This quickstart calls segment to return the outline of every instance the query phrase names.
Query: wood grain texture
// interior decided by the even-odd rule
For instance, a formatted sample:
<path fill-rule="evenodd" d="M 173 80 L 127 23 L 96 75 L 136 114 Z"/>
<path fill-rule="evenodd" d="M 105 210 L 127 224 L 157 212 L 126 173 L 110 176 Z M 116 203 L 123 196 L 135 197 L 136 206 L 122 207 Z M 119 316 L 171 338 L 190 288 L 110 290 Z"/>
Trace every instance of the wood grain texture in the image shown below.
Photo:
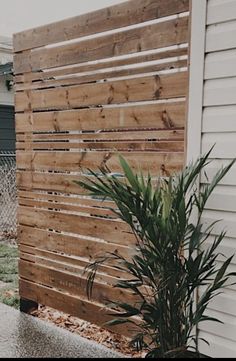
<path fill-rule="evenodd" d="M 183 168 L 184 160 L 184 147 L 186 123 L 186 99 L 188 92 L 188 69 L 189 15 L 189 0 L 131 0 L 112 7 L 19 33 L 14 36 L 15 101 L 16 107 L 17 169 L 16 173 L 19 205 L 17 213 L 18 220 L 20 297 L 50 306 L 99 325 L 113 318 L 109 313 L 114 312 L 107 308 L 105 298 L 134 303 L 138 300 L 132 293 L 114 287 L 117 281 L 130 278 L 127 273 L 115 267 L 114 260 L 107 260 L 99 268 L 94 286 L 93 299 L 87 300 L 84 270 L 91 261 L 107 252 L 118 253 L 130 262 L 137 251 L 137 240 L 130 227 L 113 212 L 114 202 L 96 199 L 74 181 L 87 180 L 88 168 L 96 171 L 101 167 L 107 166 L 124 182 L 118 153 L 124 156 L 135 173 L 152 174 L 152 185 L 157 186 L 158 176 L 167 177 Z M 130 337 L 132 333 L 128 325 L 119 325 L 111 329 Z"/>
<path fill-rule="evenodd" d="M 114 59 L 110 60 L 104 59 L 94 63 L 83 63 L 79 65 L 67 66 L 69 67 L 43 71 L 38 71 L 21 74 L 15 76 L 15 84 L 36 81 L 42 81 L 51 79 L 56 77 L 69 75 L 74 74 L 96 71 L 112 68 L 124 66 L 131 65 L 135 66 L 140 63 L 144 63 L 152 61 L 159 61 L 163 66 L 165 62 L 170 61 L 170 58 L 176 58 L 187 56 L 188 50 L 187 44 L 183 44 L 183 46 L 179 47 L 173 49 L 165 50 L 143 55 L 141 54 L 123 59 Z"/>
<path fill-rule="evenodd" d="M 15 104 L 16 112 L 56 109 L 68 109 L 102 105 L 118 104 L 154 100 L 159 100 L 163 99 L 185 97 L 187 93 L 188 75 L 186 71 L 172 74 L 131 79 L 127 80 L 121 80 L 98 84 L 90 84 L 45 90 L 35 90 L 24 92 L 17 92 L 15 98 Z"/>
<path fill-rule="evenodd" d="M 138 67 L 131 69 L 126 69 L 116 70 L 112 69 L 108 71 L 100 72 L 96 74 L 80 75 L 75 75 L 71 77 L 60 77 L 60 79 L 47 80 L 30 83 L 18 84 L 15 85 L 15 91 L 33 90 L 50 88 L 62 86 L 85 84 L 91 83 L 103 80 L 104 81 L 121 77 L 127 77 L 140 74 L 157 73 L 165 71 L 170 71 L 176 70 L 187 67 L 187 59 L 182 59 L 163 63 L 164 64 L 154 64 L 146 66 Z"/>
<path fill-rule="evenodd" d="M 69 196 L 67 195 L 86 197 L 80 204 L 92 206 L 93 204 L 96 205 L 98 201 L 94 199 L 94 204 L 88 197 L 88 192 L 74 182 L 77 181 L 85 180 L 85 178 L 82 174 L 78 174 L 74 175 L 65 173 L 41 172 L 21 171 L 17 171 L 16 176 L 17 185 L 20 190 L 28 193 L 37 192 L 46 192 L 60 194 L 63 196 Z M 153 181 L 153 185 L 156 186 L 156 173 Z M 42 198 L 41 194 L 38 199 Z M 108 203 L 104 203 L 108 206 Z"/>
<path fill-rule="evenodd" d="M 66 141 L 62 142 L 17 142 L 16 145 L 16 150 L 23 150 L 43 151 L 48 150 L 55 151 L 75 150 L 76 149 L 80 150 L 107 151 L 140 151 L 173 152 L 184 152 L 184 141 L 152 141 L 146 142 L 141 140 L 139 141 L 120 141 L 114 142 L 110 141 L 104 142 L 70 142 Z"/>
<path fill-rule="evenodd" d="M 74 212 L 78 214 L 79 213 L 86 215 L 98 216 L 107 217 L 114 219 L 118 218 L 114 213 L 112 210 L 95 207 L 89 206 L 80 205 L 76 205 L 68 203 L 63 203 L 48 201 L 42 201 L 30 199 L 20 198 L 18 198 L 18 201 L 19 205 L 42 209 L 59 211 L 59 210 L 63 211 L 67 211 Z"/>
<path fill-rule="evenodd" d="M 57 133 L 59 132 L 51 133 L 50 132 L 44 133 L 40 133 L 32 134 L 34 133 L 17 134 L 16 138 L 18 142 L 50 142 L 48 141 L 57 142 L 82 142 L 80 141 L 89 142 L 117 142 L 128 141 L 133 142 L 141 141 L 145 142 L 154 141 L 183 141 L 184 135 L 184 128 L 180 127 L 180 128 L 171 127 L 172 130 L 164 129 L 156 129 L 140 127 L 133 130 L 121 129 L 116 129 L 104 131 L 87 132 L 72 134 L 74 133 Z"/>
<path fill-rule="evenodd" d="M 18 197 L 23 200 L 32 200 L 43 201 L 60 203 L 80 206 L 84 206 L 109 209 L 115 207 L 115 206 L 114 202 L 107 200 L 102 199 L 98 199 L 94 197 L 87 197 L 75 195 L 64 195 L 57 192 L 58 193 L 46 192 L 41 192 L 33 191 L 35 192 L 18 190 Z"/>
<path fill-rule="evenodd" d="M 44 26 L 39 27 L 35 29 L 24 31 L 14 35 L 13 40 L 14 51 L 17 52 L 25 50 L 74 39 L 85 36 L 140 23 L 150 20 L 156 19 L 188 11 L 189 9 L 189 0 L 133 0 L 127 2 L 79 16 Z"/>
<path fill-rule="evenodd" d="M 41 304 L 45 303 L 49 306 L 88 321 L 100 325 L 102 325 L 115 317 L 115 312 L 113 316 L 109 316 L 112 310 L 105 308 L 103 304 L 98 304 L 78 297 L 72 296 L 51 288 L 21 279 L 20 280 L 20 286 L 19 284 L 20 293 L 23 298 L 33 300 Z M 133 334 L 134 330 L 134 326 L 121 325 L 119 326 L 112 327 L 112 331 L 120 333 L 125 335 L 129 337 Z M 109 326 L 105 326 L 110 330 Z"/>
<path fill-rule="evenodd" d="M 32 250 L 32 247 L 25 246 L 21 244 L 19 248 L 20 252 L 20 259 L 24 261 L 30 262 L 32 264 L 36 264 L 40 266 L 52 268 L 62 272 L 72 273 L 78 277 L 85 278 L 84 266 L 73 265 L 70 263 L 59 260 L 53 260 L 47 257 L 49 253 L 43 252 L 37 249 Z M 111 267 L 107 267 L 103 266 L 103 270 L 98 270 L 97 276 L 96 280 L 100 283 L 105 283 L 111 286 L 115 286 L 113 285 L 120 279 L 108 273 Z M 107 273 L 103 273 L 103 271 L 106 267 Z M 112 270 L 116 270 L 113 267 Z M 45 256 L 46 253 L 46 258 Z"/>
<path fill-rule="evenodd" d="M 78 296 L 86 299 L 87 296 L 86 291 L 86 279 L 78 275 L 69 272 L 63 271 L 63 272 L 54 268 L 49 267 L 36 264 L 20 260 L 19 265 L 19 270 L 21 277 L 29 281 L 42 284 L 49 287 L 53 287 L 64 292 L 68 292 L 71 296 Z M 134 303 L 140 300 L 131 293 L 112 287 L 109 285 L 95 281 L 93 289 L 93 296 L 91 300 L 94 302 L 105 303 L 107 299 L 116 301 Z"/>
<path fill-rule="evenodd" d="M 185 126 L 185 102 L 166 103 L 130 106 L 131 107 L 101 108 L 96 109 L 96 108 L 76 110 L 48 112 L 25 114 L 16 114 L 16 132 L 24 133 L 33 132 L 46 132 L 83 131 L 117 129 L 122 129 L 148 127 L 162 129 L 180 128 Z"/>
<path fill-rule="evenodd" d="M 37 171 L 62 171 L 66 172 L 73 171 L 86 171 L 86 169 L 92 169 L 96 171 L 100 168 L 106 166 L 113 172 L 118 172 L 122 173 L 122 168 L 119 159 L 118 154 L 114 152 L 60 152 L 33 152 L 28 151 L 24 152 L 17 152 L 16 156 L 17 160 L 18 169 Z M 129 163 L 131 168 L 137 171 L 141 169 L 144 174 L 149 172 L 153 175 L 166 175 L 178 170 L 183 164 L 183 153 L 173 153 L 165 152 L 167 153 L 143 152 L 123 152 L 122 154 Z"/>
<path fill-rule="evenodd" d="M 78 175 L 51 173 L 32 172 L 28 171 L 24 172 L 20 171 L 17 171 L 16 176 L 16 180 L 18 188 L 25 190 L 36 190 L 52 192 L 60 192 L 66 194 L 82 194 L 86 195 L 88 192 L 75 183 L 75 181 L 79 181 L 84 179 L 82 176 Z"/>
<path fill-rule="evenodd" d="M 53 252 L 48 251 L 41 248 L 37 248 L 20 244 L 19 248 L 22 256 L 21 259 L 29 262 L 36 263 L 36 262 L 45 264 L 46 261 L 55 266 L 60 268 L 64 265 L 66 268 L 70 269 L 70 267 L 75 268 L 79 268 L 80 272 L 88 266 L 90 262 L 89 258 L 83 258 L 65 254 Z M 109 278 L 109 282 L 114 283 L 115 279 L 128 279 L 130 276 L 125 271 L 117 270 L 112 262 L 107 262 L 99 267 L 98 271 L 99 275 L 105 275 L 106 283 Z"/>
<path fill-rule="evenodd" d="M 188 16 L 180 18 L 169 20 L 165 22 L 156 24 L 148 25 L 139 28 L 127 30 L 115 34 L 111 34 L 75 43 L 48 48 L 42 48 L 34 51 L 15 54 L 14 59 L 14 73 L 17 74 L 47 69 L 81 63 L 135 53 L 154 49 L 158 49 L 174 45 L 179 45 L 188 42 Z"/>
<path fill-rule="evenodd" d="M 37 248 L 29 246 L 22 244 L 21 243 L 19 247 L 22 255 L 23 255 L 22 259 L 34 263 L 38 262 L 42 262 L 42 259 L 46 260 L 52 263 L 56 263 L 56 266 L 65 264 L 65 266 L 79 268 L 80 270 L 83 269 L 89 265 L 90 259 L 88 258 L 75 257 L 75 256 L 43 250 L 42 248 Z M 113 283 L 115 279 L 126 279 L 130 276 L 126 272 L 116 269 L 111 262 L 107 263 L 108 264 L 101 265 L 98 270 L 99 274 L 103 274 L 106 275 L 106 281 L 110 275 L 110 279 Z"/>
<path fill-rule="evenodd" d="M 36 228 L 32 232 L 32 228 L 28 226 L 19 226 L 18 233 L 20 240 L 20 244 L 23 245 L 32 247 L 51 252 L 67 255 L 67 259 L 63 259 L 63 263 L 72 264 L 71 257 L 75 256 L 84 258 L 89 261 L 96 258 L 96 257 L 104 255 L 104 252 L 112 252 L 117 253 L 129 259 L 135 254 L 135 248 L 130 245 L 128 247 L 121 244 L 116 244 L 109 242 L 102 242 L 97 240 L 85 239 L 78 236 L 72 236 L 64 233 L 56 233 L 54 232 Z M 29 251 L 34 254 L 38 254 L 47 259 L 51 259 L 51 254 L 37 253 L 37 249 Z M 82 267 L 84 265 L 78 264 L 76 265 Z M 109 267 L 106 272 L 109 273 Z"/>
<path fill-rule="evenodd" d="M 128 245 L 135 244 L 136 242 L 135 238 L 129 226 L 123 222 L 104 218 L 81 215 L 77 215 L 71 212 L 62 212 L 50 211 L 28 207 L 20 206 L 18 209 L 18 218 L 19 224 L 32 227 L 44 229 L 53 229 L 56 231 L 64 232 L 102 239 L 108 242 L 115 243 L 120 243 L 124 245 Z"/>

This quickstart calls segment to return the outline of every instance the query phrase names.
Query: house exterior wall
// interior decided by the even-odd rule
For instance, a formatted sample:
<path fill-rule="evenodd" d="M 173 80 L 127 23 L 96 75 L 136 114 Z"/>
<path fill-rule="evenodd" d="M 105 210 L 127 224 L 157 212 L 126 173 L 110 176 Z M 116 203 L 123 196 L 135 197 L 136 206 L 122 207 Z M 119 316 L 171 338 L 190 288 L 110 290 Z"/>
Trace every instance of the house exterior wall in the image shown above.
<path fill-rule="evenodd" d="M 211 154 L 212 161 L 207 168 L 208 179 L 202 174 L 199 179 L 199 187 L 211 180 L 213 176 L 221 166 L 228 164 L 230 160 L 236 157 L 236 0 L 192 0 L 192 38 L 190 68 L 190 84 L 187 157 L 188 161 L 196 158 L 200 153 L 204 154 L 215 144 L 214 148 Z M 219 324 L 211 322 L 200 325 L 200 336 L 208 340 L 211 344 L 210 349 L 204 342 L 200 342 L 200 351 L 212 357 L 236 357 L 236 286 L 230 286 L 210 304 L 208 314 L 221 320 L 225 324 Z M 218 235 L 221 230 L 225 229 L 227 234 L 220 250 L 224 255 L 228 257 L 235 253 L 236 247 L 236 164 L 215 190 L 208 203 L 202 220 L 207 224 L 216 220 L 222 220 L 215 227 L 214 233 Z M 229 271 L 236 271 L 236 256 Z"/>
<path fill-rule="evenodd" d="M 8 63 L 13 61 L 12 46 L 11 41 L 9 38 L 3 37 L 0 36 L 0 65 Z M 13 88 L 10 92 L 8 90 L 5 83 L 6 79 L 6 76 L 0 76 L 0 105 L 14 105 L 14 93 Z"/>
<path fill-rule="evenodd" d="M 0 76 L 0 104 L 3 105 L 14 105 L 14 97 L 12 91 L 8 91 L 5 82 L 5 77 Z"/>

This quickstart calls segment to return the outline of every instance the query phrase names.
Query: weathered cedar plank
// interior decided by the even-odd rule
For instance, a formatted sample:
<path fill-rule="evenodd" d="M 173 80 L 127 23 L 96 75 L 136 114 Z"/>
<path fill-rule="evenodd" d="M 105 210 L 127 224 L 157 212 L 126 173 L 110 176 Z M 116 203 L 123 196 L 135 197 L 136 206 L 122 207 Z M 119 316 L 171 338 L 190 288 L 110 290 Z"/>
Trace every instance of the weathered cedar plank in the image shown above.
<path fill-rule="evenodd" d="M 152 141 L 146 142 L 142 140 L 138 141 L 132 141 L 124 142 L 126 141 L 117 142 L 113 142 L 109 141 L 105 142 L 67 142 L 69 141 L 61 142 L 16 142 L 16 150 L 36 150 L 34 151 L 43 150 L 58 150 L 83 149 L 91 150 L 124 151 L 142 151 L 177 152 L 184 152 L 184 141 Z"/>
<path fill-rule="evenodd" d="M 88 258 L 75 257 L 71 255 L 67 255 L 65 254 L 52 252 L 41 249 L 36 248 L 34 247 L 30 247 L 20 243 L 20 249 L 24 254 L 24 256 L 28 255 L 28 260 L 34 263 L 37 257 L 41 257 L 58 263 L 62 263 L 67 264 L 71 266 L 79 267 L 85 269 L 89 264 L 91 260 L 87 257 Z M 98 271 L 110 276 L 114 278 L 119 278 L 126 279 L 130 277 L 126 272 L 117 269 L 113 267 L 111 262 L 109 263 L 100 265 Z M 130 249 L 129 247 L 125 248 Z M 126 256 L 129 258 L 129 255 Z M 35 259 L 32 259 L 33 256 Z"/>
<path fill-rule="evenodd" d="M 118 154 L 111 152 L 72 152 L 46 152 L 17 152 L 16 156 L 18 169 L 31 170 L 58 171 L 80 171 L 88 169 L 98 170 L 100 168 L 106 166 L 113 172 L 122 172 L 122 170 L 119 159 Z M 128 162 L 133 170 L 138 171 L 140 168 L 145 173 L 149 172 L 154 175 L 166 175 L 176 171 L 180 170 L 183 164 L 183 153 L 139 152 L 123 152 L 122 154 Z"/>
<path fill-rule="evenodd" d="M 65 140 L 74 140 L 65 149 L 79 147 L 76 143 L 87 138 L 88 144 L 79 146 L 93 147 L 97 150 L 108 146 L 119 151 L 132 148 L 133 152 L 123 152 L 134 170 L 142 167 L 146 173 L 151 167 L 153 174 L 168 175 L 172 172 L 181 169 L 183 162 L 183 133 L 185 125 L 185 103 L 170 104 L 170 103 L 111 108 L 110 104 L 119 104 L 150 100 L 158 100 L 185 97 L 187 93 L 187 73 L 170 74 L 171 79 L 164 75 L 160 77 L 149 77 L 94 85 L 66 86 L 113 77 L 133 75 L 143 72 L 157 72 L 169 66 L 181 67 L 186 65 L 186 60 L 163 62 L 156 65 L 111 71 L 104 70 L 105 74 L 97 74 L 50 81 L 49 77 L 73 74 L 77 71 L 84 72 L 105 69 L 109 66 L 120 66 L 167 58 L 178 53 L 186 54 L 186 48 L 156 52 L 151 54 L 141 54 L 145 50 L 153 50 L 172 45 L 182 44 L 188 42 L 188 17 L 165 21 L 158 24 L 144 26 L 111 34 L 101 34 L 97 37 L 68 44 L 28 51 L 30 49 L 79 37 L 146 21 L 188 10 L 189 1 L 163 0 L 133 0 L 128 3 L 29 31 L 16 35 L 14 40 L 19 39 L 17 51 L 27 50 L 15 56 L 15 68 L 26 73 L 16 77 L 17 82 L 25 82 L 16 89 L 25 89 L 29 91 L 17 94 L 17 110 L 26 114 L 17 114 L 17 132 L 26 134 L 16 134 L 20 149 L 44 149 L 48 147 L 55 150 L 62 146 Z M 17 172 L 20 206 L 18 211 L 20 224 L 18 231 L 20 242 L 20 271 L 21 275 L 20 286 L 21 296 L 62 310 L 101 325 L 108 316 L 103 311 L 99 314 L 99 307 L 103 307 L 103 296 L 123 300 L 128 299 L 124 293 L 110 287 L 115 277 L 119 277 L 118 271 L 111 267 L 103 266 L 95 287 L 95 298 L 101 304 L 93 304 L 85 299 L 85 279 L 81 278 L 81 271 L 96 254 L 105 251 L 118 252 L 129 257 L 133 255 L 136 241 L 131 233 L 127 233 L 127 226 L 124 222 L 88 216 L 80 213 L 94 210 L 85 206 L 99 203 L 94 200 L 68 200 L 67 194 L 85 193 L 73 182 L 82 176 L 67 174 L 72 171 L 78 172 L 80 163 L 85 167 L 96 167 L 107 162 L 113 171 L 121 171 L 114 155 L 103 152 L 17 152 L 17 162 L 31 171 Z M 58 132 L 99 130 L 119 129 L 123 131 L 92 134 L 59 134 Z M 168 148 L 168 152 L 159 154 L 152 152 L 139 153 L 133 150 L 146 150 L 150 143 L 156 151 Z M 75 110 L 70 109 L 91 106 L 101 106 L 101 104 L 110 106 L 110 108 Z M 36 194 L 36 190 L 63 192 L 59 195 Z M 130 332 L 126 326 L 119 326 L 117 330 L 130 336 Z M 51 130 L 57 134 L 33 134 L 33 132 L 50 132 Z M 126 59 L 110 58 L 117 55 L 127 55 Z M 30 84 L 37 79 L 47 80 L 42 83 Z M 95 64 L 85 63 L 91 60 L 102 60 Z M 55 111 L 35 113 L 35 110 L 51 110 Z M 31 172 L 36 169 L 50 172 L 44 173 Z M 157 140 L 149 143 L 144 141 L 153 137 Z M 50 173 L 51 169 L 68 173 Z M 93 239 L 95 237 L 104 238 L 105 242 Z M 61 88 L 46 90 L 44 86 Z M 132 53 L 139 53 L 132 58 L 127 56 Z M 68 65 L 66 69 L 52 67 Z M 61 292 L 51 288 L 56 287 L 65 290 Z M 100 215 L 106 214 L 107 210 L 100 210 Z M 77 233 L 89 236 L 86 240 Z M 74 297 L 68 294 L 70 292 L 81 297 Z M 53 206 L 57 211 L 49 210 Z M 50 68 L 49 72 L 41 71 Z M 43 91 L 35 90 L 43 87 Z M 21 279 L 28 278 L 31 282 Z M 42 283 L 51 287 L 45 287 Z M 120 148 L 115 148 L 119 144 Z"/>
<path fill-rule="evenodd" d="M 178 128 L 172 127 L 169 125 L 171 130 L 165 129 L 148 129 L 143 127 L 139 127 L 135 129 L 129 128 L 109 130 L 103 131 L 87 132 L 72 134 L 74 133 L 57 133 L 59 132 L 51 133 L 38 133 L 34 134 L 31 132 L 23 134 L 17 132 L 16 136 L 17 142 L 39 142 L 43 141 L 60 142 L 68 141 L 73 142 L 78 142 L 82 141 L 87 142 L 106 142 L 110 141 L 117 142 L 127 141 L 132 142 L 143 141 L 141 142 L 150 141 L 184 141 L 184 127 Z M 171 119 L 165 121 L 170 121 L 171 125 Z"/>
<path fill-rule="evenodd" d="M 50 307 L 52 307 L 67 313 L 96 324 L 100 326 L 112 319 L 115 318 L 115 313 L 114 316 L 110 316 L 111 310 L 106 308 L 101 304 L 97 304 L 84 299 L 66 294 L 57 290 L 46 287 L 35 283 L 20 279 L 19 287 L 19 291 L 22 298 L 33 300 L 40 304 L 45 304 Z M 130 337 L 134 331 L 130 330 L 134 328 L 133 326 L 121 325 L 112 327 L 106 326 L 106 328 L 111 329 L 115 332 L 123 334 Z"/>
<path fill-rule="evenodd" d="M 87 75 L 75 75 L 72 77 L 67 76 L 63 78 L 52 80 L 46 80 L 37 82 L 20 84 L 16 84 L 14 88 L 16 92 L 17 91 L 31 90 L 44 89 L 55 87 L 64 86 L 84 84 L 95 82 L 99 80 L 103 80 L 105 81 L 111 78 L 115 78 L 128 76 L 140 74 L 144 74 L 158 72 L 175 69 L 187 67 L 187 59 L 182 59 L 160 64 L 154 64 L 146 66 L 140 67 L 136 67 L 132 69 L 111 70 L 100 73 Z"/>
<path fill-rule="evenodd" d="M 67 194 L 85 194 L 89 193 L 78 185 L 73 182 L 75 181 L 84 180 L 80 175 L 60 174 L 54 173 L 45 173 L 29 172 L 25 172 L 17 171 L 16 175 L 16 179 L 17 185 L 19 189 L 35 190 L 39 190 L 59 192 Z"/>
<path fill-rule="evenodd" d="M 65 272 L 69 272 L 75 274 L 79 276 L 84 276 L 84 269 L 82 268 L 77 267 L 62 263 L 58 263 L 54 261 L 50 260 L 34 255 L 21 251 L 21 247 L 19 247 L 20 250 L 19 255 L 21 260 L 24 261 L 39 265 L 40 266 L 44 266 L 57 269 L 58 271 Z M 111 286 L 115 284 L 118 279 L 106 274 L 101 274 L 97 273 L 96 277 L 98 282 L 105 282 Z"/>
<path fill-rule="evenodd" d="M 20 242 L 21 246 L 24 245 L 42 249 L 46 251 L 61 253 L 63 253 L 68 256 L 66 260 L 67 264 L 72 262 L 71 257 L 75 256 L 84 258 L 89 259 L 93 259 L 99 256 L 104 256 L 105 253 L 108 252 L 118 253 L 128 259 L 135 254 L 135 247 L 131 247 L 131 245 L 128 247 L 121 244 L 116 244 L 108 242 L 103 242 L 95 240 L 83 239 L 78 236 L 71 236 L 67 234 L 57 233 L 36 228 L 32 229 L 31 227 L 23 226 L 18 226 L 18 235 Z M 46 254 L 38 254 L 45 258 L 50 258 L 50 256 Z M 33 254 L 37 254 L 37 249 L 33 249 Z"/>
<path fill-rule="evenodd" d="M 125 245 L 131 245 L 136 243 L 135 237 L 127 224 L 120 221 L 101 218 L 99 217 L 93 217 L 78 215 L 71 213 L 65 213 L 53 211 L 48 211 L 40 209 L 33 209 L 30 207 L 18 206 L 18 218 L 19 224 L 44 229 L 52 229 L 59 231 L 77 234 L 90 237 L 98 238 L 113 243 L 119 243 Z"/>
<path fill-rule="evenodd" d="M 54 201 L 52 202 L 57 202 L 74 205 L 91 207 L 100 208 L 102 207 L 106 209 L 111 209 L 109 208 L 114 207 L 114 202 L 110 201 L 106 201 L 102 199 L 98 199 L 86 197 L 72 196 L 68 195 L 66 196 L 58 194 L 48 194 L 52 192 L 47 193 L 37 192 L 24 191 L 18 190 L 18 197 L 22 199 L 41 200 L 46 200 L 47 202 Z"/>
<path fill-rule="evenodd" d="M 140 23 L 150 20 L 156 19 L 188 11 L 189 9 L 189 0 L 131 0 L 117 5 L 78 16 L 33 29 L 28 30 L 15 34 L 13 38 L 14 50 L 16 52 L 43 46 L 53 43 L 61 42 L 110 30 Z"/>
<path fill-rule="evenodd" d="M 77 181 L 84 180 L 84 177 L 80 175 L 76 175 L 53 173 L 46 173 L 26 171 L 17 171 L 16 176 L 17 185 L 19 190 L 21 191 L 23 190 L 29 192 L 29 191 L 34 192 L 40 191 L 49 192 L 55 192 L 64 195 L 88 196 L 88 192 L 74 182 L 76 179 Z M 81 204 L 88 205 L 92 205 L 91 200 L 86 198 L 81 201 Z M 93 200 L 95 204 L 99 201 Z M 109 207 L 108 203 L 104 203 Z M 154 179 L 154 186 L 156 184 Z M 157 176 L 157 174 L 154 175 Z"/>
<path fill-rule="evenodd" d="M 62 210 L 86 214 L 91 215 L 105 216 L 106 217 L 117 218 L 117 217 L 112 210 L 94 207 L 79 205 L 68 204 L 56 202 L 46 201 L 33 200 L 22 198 L 18 198 L 18 203 L 23 206 L 39 208 L 45 209 Z"/>
<path fill-rule="evenodd" d="M 176 57 L 187 56 L 188 48 L 186 43 L 185 46 L 179 47 L 175 49 L 171 49 L 157 52 L 149 54 L 134 56 L 129 58 L 112 60 L 101 60 L 93 64 L 89 64 L 85 63 L 80 65 L 68 67 L 66 68 L 49 70 L 45 71 L 32 72 L 19 75 L 16 75 L 14 80 L 16 84 L 19 83 L 29 82 L 42 80 L 47 80 L 55 77 L 81 73 L 98 70 L 123 66 L 132 65 L 136 65 L 139 63 L 144 63 L 159 60 L 157 61 L 163 60 L 162 64 L 167 61 L 167 59 Z"/>
<path fill-rule="evenodd" d="M 124 80 L 115 81 L 103 83 L 91 84 L 51 89 L 44 90 L 21 92 L 16 93 L 15 100 L 15 107 L 17 112 L 29 111 L 29 110 L 66 109 L 77 108 L 86 106 L 118 104 L 152 100 L 159 100 L 171 98 L 185 97 L 187 93 L 188 77 L 188 72 L 178 72 L 173 74 L 154 76 Z"/>
<path fill-rule="evenodd" d="M 19 262 L 19 270 L 21 277 L 29 281 L 42 284 L 45 286 L 53 287 L 61 291 L 66 292 L 73 296 L 78 296 L 86 299 L 87 296 L 86 291 L 86 285 L 87 283 L 86 278 L 81 277 L 65 271 L 63 272 L 46 266 L 42 266 L 21 260 Z M 131 293 L 123 291 L 117 288 L 112 287 L 104 283 L 99 283 L 95 280 L 93 287 L 93 295 L 92 300 L 96 302 L 103 303 L 108 299 L 116 301 L 125 302 L 125 300 L 129 303 L 134 303 L 140 299 L 136 297 Z"/>
<path fill-rule="evenodd" d="M 58 46 L 50 48 L 42 48 L 34 51 L 15 54 L 14 59 L 14 73 L 16 74 L 41 70 L 81 63 L 129 54 L 176 45 L 182 44 L 188 42 L 188 24 L 189 16 L 178 18 L 159 23 L 145 26 L 99 37 L 70 44 Z"/>
<path fill-rule="evenodd" d="M 31 251 L 32 248 L 25 246 L 21 246 L 20 244 L 19 248 L 20 252 L 20 259 L 40 266 L 43 266 L 55 269 L 59 271 L 66 272 L 68 272 L 77 275 L 75 276 L 83 277 L 85 276 L 84 271 L 84 267 L 72 265 L 67 263 L 62 262 L 58 262 L 47 258 L 42 257 L 37 254 L 38 250 L 35 251 L 35 254 L 31 254 L 28 252 L 28 248 Z M 119 279 L 108 274 L 101 273 L 98 271 L 96 275 L 96 280 L 99 282 L 106 283 L 110 285 L 114 285 Z"/>
<path fill-rule="evenodd" d="M 114 129 L 148 127 L 163 129 L 180 128 L 185 126 L 185 103 L 183 100 L 182 102 L 147 104 L 125 107 L 120 106 L 115 108 L 98 108 L 75 110 L 48 112 L 26 114 L 16 114 L 16 132 L 23 132 L 64 131 L 79 131 L 107 129 Z M 50 136 L 53 140 L 53 135 Z"/>

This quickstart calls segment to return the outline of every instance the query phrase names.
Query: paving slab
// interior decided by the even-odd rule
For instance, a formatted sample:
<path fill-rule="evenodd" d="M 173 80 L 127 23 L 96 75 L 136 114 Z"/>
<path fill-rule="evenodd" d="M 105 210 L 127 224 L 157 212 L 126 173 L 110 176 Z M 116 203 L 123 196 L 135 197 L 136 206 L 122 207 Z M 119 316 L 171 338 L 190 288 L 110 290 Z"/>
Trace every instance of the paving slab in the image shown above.
<path fill-rule="evenodd" d="M 6 305 L 0 304 L 0 358 L 124 358 L 122 354 L 110 350 L 103 346 L 91 341 L 85 339 L 68 331 L 59 328 L 46 322 L 20 312 Z"/>

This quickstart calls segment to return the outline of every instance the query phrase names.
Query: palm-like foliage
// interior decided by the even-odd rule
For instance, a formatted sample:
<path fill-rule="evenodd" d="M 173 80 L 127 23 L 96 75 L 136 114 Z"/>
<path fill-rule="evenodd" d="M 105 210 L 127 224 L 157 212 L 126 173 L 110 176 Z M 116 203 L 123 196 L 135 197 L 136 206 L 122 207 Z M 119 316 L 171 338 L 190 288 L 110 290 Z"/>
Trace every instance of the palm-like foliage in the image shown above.
<path fill-rule="evenodd" d="M 187 349 L 192 348 L 197 351 L 198 336 L 195 332 L 196 326 L 203 321 L 219 321 L 207 316 L 205 311 L 209 303 L 226 285 L 230 276 L 235 275 L 227 273 L 227 269 L 233 257 L 227 259 L 220 268 L 217 262 L 219 255 L 217 248 L 226 234 L 222 233 L 214 238 L 214 242 L 207 248 L 202 246 L 212 232 L 214 224 L 204 226 L 201 222 L 201 217 L 206 203 L 210 195 L 216 186 L 232 166 L 234 162 L 218 171 L 211 183 L 203 187 L 200 191 L 196 193 L 196 182 L 200 173 L 208 163 L 209 152 L 195 163 L 187 167 L 179 174 L 166 179 L 158 179 L 155 185 L 151 176 L 145 177 L 141 174 L 134 174 L 124 159 L 120 156 L 120 162 L 126 179 L 120 179 L 110 173 L 109 169 L 100 169 L 100 175 L 90 171 L 91 177 L 78 184 L 90 191 L 91 195 L 113 200 L 118 208 L 114 211 L 124 221 L 129 224 L 137 240 L 137 247 L 136 254 L 130 262 L 118 254 L 107 254 L 90 265 L 88 270 L 88 294 L 91 296 L 93 282 L 99 265 L 112 259 L 118 268 L 127 272 L 131 277 L 127 280 L 117 281 L 116 287 L 130 290 L 139 298 L 139 302 L 132 304 L 113 302 L 114 306 L 121 311 L 115 319 L 109 323 L 113 325 L 128 322 L 136 325 L 140 330 L 132 340 L 138 349 L 148 348 L 147 357 L 180 357 Z M 200 286 L 205 290 L 196 303 L 196 294 Z"/>

